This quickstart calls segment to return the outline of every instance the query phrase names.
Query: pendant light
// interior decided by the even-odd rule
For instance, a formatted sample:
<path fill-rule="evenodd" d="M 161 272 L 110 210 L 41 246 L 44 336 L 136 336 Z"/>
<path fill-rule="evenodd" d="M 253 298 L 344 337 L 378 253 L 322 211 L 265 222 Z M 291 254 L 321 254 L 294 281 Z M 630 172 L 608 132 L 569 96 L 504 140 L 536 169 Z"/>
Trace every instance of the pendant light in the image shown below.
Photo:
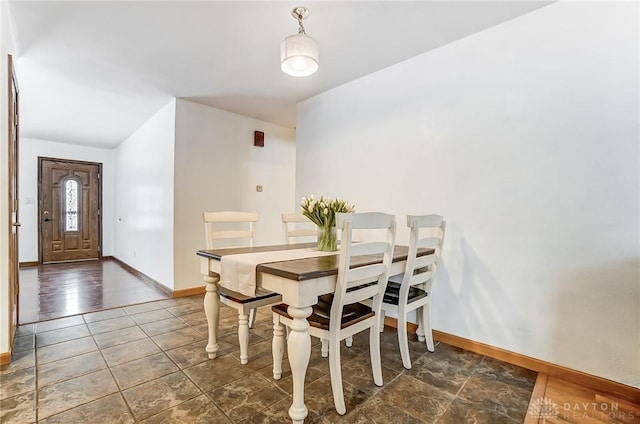
<path fill-rule="evenodd" d="M 318 54 L 319 50 L 318 45 L 313 39 L 306 34 L 302 21 L 308 17 L 310 13 L 308 9 L 304 7 L 296 7 L 291 11 L 292 16 L 297 19 L 299 27 L 298 33 L 287 37 L 281 42 L 281 70 L 285 73 L 292 76 L 301 77 L 313 75 L 318 69 L 319 65 Z"/>

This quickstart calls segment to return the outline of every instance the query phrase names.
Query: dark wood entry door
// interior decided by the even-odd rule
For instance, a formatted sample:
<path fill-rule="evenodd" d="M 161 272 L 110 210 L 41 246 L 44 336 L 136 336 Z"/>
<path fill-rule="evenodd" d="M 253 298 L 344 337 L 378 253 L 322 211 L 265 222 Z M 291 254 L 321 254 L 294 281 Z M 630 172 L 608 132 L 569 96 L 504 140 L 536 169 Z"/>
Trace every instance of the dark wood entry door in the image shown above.
<path fill-rule="evenodd" d="M 18 229 L 20 225 L 18 209 L 19 205 L 18 198 L 18 138 L 19 140 L 18 127 L 19 122 L 18 113 L 18 86 L 13 64 L 12 56 L 8 55 L 8 77 L 9 95 L 8 122 L 9 126 L 8 167 L 8 173 L 9 179 L 8 183 L 9 219 L 9 320 L 10 347 L 13 348 L 13 343 L 15 331 L 18 324 L 19 312 L 19 280 L 18 233 Z"/>
<path fill-rule="evenodd" d="M 101 234 L 100 223 L 100 185 L 101 164 L 50 158 L 39 158 L 39 180 L 40 250 L 42 263 L 62 262 L 95 259 L 100 259 Z"/>

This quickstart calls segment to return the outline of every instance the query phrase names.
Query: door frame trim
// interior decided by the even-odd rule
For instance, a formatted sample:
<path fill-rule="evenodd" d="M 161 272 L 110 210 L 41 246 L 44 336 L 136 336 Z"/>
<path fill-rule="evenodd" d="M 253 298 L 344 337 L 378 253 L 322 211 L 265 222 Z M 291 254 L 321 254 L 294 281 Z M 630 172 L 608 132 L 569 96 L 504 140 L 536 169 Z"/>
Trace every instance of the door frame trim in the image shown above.
<path fill-rule="evenodd" d="M 7 109 L 7 145 L 2 146 L 7 148 L 7 169 L 8 187 L 7 191 L 8 203 L 8 237 L 7 241 L 8 253 L 8 302 L 7 306 L 8 320 L 9 346 L 10 354 L 13 350 L 16 330 L 20 323 L 19 276 L 19 157 L 19 140 L 20 136 L 19 119 L 20 91 L 15 70 L 14 59 L 11 54 L 7 54 L 7 98 L 8 102 Z M 10 187 L 15 184 L 15 194 Z M 4 357 L 0 356 L 0 362 L 5 361 Z M 14 227 L 14 219 L 18 225 Z M 13 159 L 9 156 L 13 153 Z M 15 135 L 15 142 L 12 136 Z"/>
<path fill-rule="evenodd" d="M 46 160 L 52 161 L 63 162 L 71 164 L 90 165 L 96 165 L 98 168 L 98 251 L 98 260 L 103 259 L 103 251 L 102 246 L 103 236 L 102 231 L 103 227 L 102 220 L 103 216 L 102 209 L 102 180 L 102 168 L 103 164 L 99 162 L 95 162 L 69 159 L 58 158 L 52 157 L 38 156 L 38 213 L 37 217 L 38 221 L 38 264 L 43 264 L 42 220 L 42 162 Z"/>

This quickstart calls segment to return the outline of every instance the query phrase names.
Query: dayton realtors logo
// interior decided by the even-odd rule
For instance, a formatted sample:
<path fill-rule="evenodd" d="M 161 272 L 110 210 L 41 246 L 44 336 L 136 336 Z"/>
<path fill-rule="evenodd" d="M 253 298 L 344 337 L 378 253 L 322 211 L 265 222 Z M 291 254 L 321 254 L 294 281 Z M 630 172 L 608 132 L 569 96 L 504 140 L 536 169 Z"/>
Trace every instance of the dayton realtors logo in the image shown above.
<path fill-rule="evenodd" d="M 541 423 L 545 423 L 549 419 L 560 418 L 563 420 L 588 420 L 592 419 L 604 421 L 616 420 L 631 421 L 640 418 L 640 413 L 627 410 L 620 410 L 618 402 L 566 402 L 559 406 L 552 398 L 542 397 L 534 400 L 530 405 L 528 409 L 528 414 L 538 419 L 542 419 Z"/>
<path fill-rule="evenodd" d="M 559 409 L 558 404 L 551 399 L 546 397 L 537 398 L 537 399 L 531 403 L 528 409 L 528 413 L 534 417 L 542 419 L 542 423 L 546 423 L 546 419 L 557 418 L 560 412 Z"/>

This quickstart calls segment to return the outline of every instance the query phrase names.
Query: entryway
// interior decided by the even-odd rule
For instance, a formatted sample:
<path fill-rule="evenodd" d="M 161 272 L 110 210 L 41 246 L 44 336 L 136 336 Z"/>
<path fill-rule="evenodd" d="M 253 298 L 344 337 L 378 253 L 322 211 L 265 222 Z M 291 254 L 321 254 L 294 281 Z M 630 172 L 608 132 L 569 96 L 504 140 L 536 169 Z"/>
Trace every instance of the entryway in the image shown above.
<path fill-rule="evenodd" d="M 146 302 L 172 298 L 167 294 L 140 275 L 128 270 L 116 260 L 110 259 L 102 260 L 63 263 L 24 267 L 20 269 L 21 294 L 20 298 L 19 321 L 23 324 L 54 319 Z"/>
<path fill-rule="evenodd" d="M 57 158 L 38 157 L 38 262 L 20 268 L 21 292 L 19 300 L 19 324 L 50 320 L 146 302 L 171 298 L 170 294 L 162 290 L 148 278 L 115 259 L 102 256 L 101 203 L 101 183 L 102 163 Z"/>

